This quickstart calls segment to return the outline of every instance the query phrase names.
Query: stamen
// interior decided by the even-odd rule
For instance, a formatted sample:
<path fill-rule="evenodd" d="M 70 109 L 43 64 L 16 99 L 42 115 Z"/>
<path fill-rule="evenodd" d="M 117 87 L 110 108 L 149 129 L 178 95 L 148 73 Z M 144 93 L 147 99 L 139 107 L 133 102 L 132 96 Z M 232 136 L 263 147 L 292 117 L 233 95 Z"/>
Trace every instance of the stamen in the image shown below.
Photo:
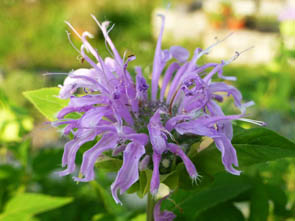
<path fill-rule="evenodd" d="M 245 52 L 254 48 L 254 46 L 250 46 L 250 47 L 240 52 L 240 54 L 241 54 Z"/>
<path fill-rule="evenodd" d="M 222 39 L 220 40 L 219 41 L 217 37 L 215 37 L 216 42 L 213 44 L 209 46 L 209 47 L 199 53 L 201 54 L 198 55 L 198 59 L 205 54 L 209 54 L 211 49 L 215 47 L 215 46 L 229 38 L 233 33 L 233 32 L 230 33 Z"/>
<path fill-rule="evenodd" d="M 114 55 L 110 49 L 108 44 L 107 43 L 106 39 L 105 41 L 105 45 L 107 50 L 111 57 L 114 57 Z M 109 29 L 109 30 L 106 29 L 107 34 L 109 34 L 111 32 L 115 25 L 115 23 L 113 24 L 112 25 Z"/>
<path fill-rule="evenodd" d="M 81 39 L 82 39 L 81 35 L 79 34 L 69 22 L 65 21 L 65 22 L 70 28 L 70 30 L 71 28 L 73 32 Z"/>
<path fill-rule="evenodd" d="M 123 62 L 125 65 L 125 60 L 127 52 L 127 50 L 125 50 L 123 54 Z"/>
<path fill-rule="evenodd" d="M 172 134 L 167 130 L 165 129 L 161 129 L 161 131 L 162 131 L 167 134 L 168 134 L 171 139 L 176 143 L 178 144 L 177 140 L 176 140 Z"/>
<path fill-rule="evenodd" d="M 107 34 L 109 34 L 111 32 L 115 25 L 115 23 L 113 23 L 111 27 L 110 27 L 108 31 L 107 29 Z"/>
<path fill-rule="evenodd" d="M 85 60 L 82 55 L 78 55 L 76 58 L 78 61 L 84 61 Z M 80 52 L 79 51 L 79 53 L 80 53 Z M 82 62 L 82 63 L 83 63 L 84 62 Z"/>
<path fill-rule="evenodd" d="M 105 46 L 107 50 L 111 57 L 114 57 L 114 55 L 109 47 L 109 44 L 108 46 L 106 39 L 105 41 Z"/>
<path fill-rule="evenodd" d="M 54 75 L 68 75 L 68 73 L 62 73 L 64 72 L 59 73 L 55 72 L 50 72 L 52 73 L 47 72 L 47 73 L 42 74 L 43 76 Z"/>
<path fill-rule="evenodd" d="M 259 126 L 266 126 L 266 123 L 262 121 L 255 120 L 246 118 L 238 118 L 240 119 L 236 119 L 238 120 L 251 123 Z"/>
<path fill-rule="evenodd" d="M 93 38 L 95 38 L 93 37 L 95 36 L 87 31 L 86 31 L 82 33 L 82 38 L 87 38 L 85 37 Z"/>
<path fill-rule="evenodd" d="M 240 55 L 249 50 L 255 47 L 253 46 L 250 47 L 240 52 L 236 51 L 234 56 L 230 59 L 228 61 L 224 61 L 224 64 L 227 65 L 231 63 L 237 59 Z"/>
<path fill-rule="evenodd" d="M 66 31 L 67 36 L 69 41 L 71 45 L 74 49 L 75 51 L 76 49 L 76 53 L 77 51 L 79 55 L 80 53 L 80 52 L 77 47 L 76 47 L 72 41 L 70 35 L 72 34 L 70 32 Z"/>
<path fill-rule="evenodd" d="M 192 178 L 192 184 L 197 184 L 201 182 L 202 176 L 198 174 L 195 174 Z"/>

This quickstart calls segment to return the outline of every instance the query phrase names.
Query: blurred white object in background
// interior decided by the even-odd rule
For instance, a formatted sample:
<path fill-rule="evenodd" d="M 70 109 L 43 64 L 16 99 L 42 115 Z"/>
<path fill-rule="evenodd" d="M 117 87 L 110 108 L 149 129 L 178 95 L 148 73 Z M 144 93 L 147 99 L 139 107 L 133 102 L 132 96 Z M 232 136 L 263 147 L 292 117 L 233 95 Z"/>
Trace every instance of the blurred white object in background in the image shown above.
<path fill-rule="evenodd" d="M 277 0 L 261 0 L 259 4 L 259 9 L 258 13 L 263 16 L 279 16 L 277 15 L 281 12 L 285 5 L 285 1 Z"/>
<path fill-rule="evenodd" d="M 173 41 L 180 41 L 184 39 L 195 40 L 195 39 L 200 40 L 200 37 L 206 29 L 208 25 L 207 21 L 206 16 L 202 11 L 198 11 L 189 13 L 184 10 L 170 9 L 169 10 L 163 9 L 155 9 L 152 18 L 153 32 L 155 37 L 158 35 L 161 25 L 160 20 L 157 15 L 160 14 L 164 14 L 166 18 L 165 21 L 164 40 L 168 40 L 166 39 L 172 37 Z"/>
<path fill-rule="evenodd" d="M 242 54 L 238 59 L 234 61 L 234 64 L 244 64 L 251 65 L 262 64 L 266 64 L 273 60 L 279 47 L 279 33 L 265 33 L 243 29 L 244 30 L 236 30 L 232 36 L 228 39 L 217 46 L 207 57 L 214 60 L 226 59 L 225 60 L 229 59 L 234 56 L 235 50 L 239 52 L 244 50 L 252 46 L 255 46 L 252 49 Z M 214 38 L 217 37 L 221 39 L 229 33 L 229 30 L 214 30 L 212 29 L 206 33 L 203 39 L 204 46 L 205 48 L 209 46 L 214 42 Z"/>
<path fill-rule="evenodd" d="M 262 0 L 258 1 L 250 0 L 238 0 L 226 2 L 227 6 L 232 10 L 232 14 L 228 17 L 222 13 L 221 4 L 224 4 L 224 1 L 218 0 L 208 0 L 202 2 L 202 9 L 189 12 L 185 10 L 185 4 L 172 9 L 155 9 L 152 16 L 153 32 L 156 39 L 160 29 L 160 19 L 157 18 L 157 14 L 164 14 L 166 18 L 165 30 L 163 39 L 169 44 L 181 44 L 181 41 L 189 40 L 195 42 L 196 44 L 203 43 L 203 49 L 215 42 L 214 38 L 216 37 L 221 39 L 232 31 L 228 21 L 236 19 L 232 22 L 239 22 L 239 20 L 245 23 L 240 27 L 235 27 L 235 34 L 227 40 L 221 43 L 208 57 L 213 60 L 229 59 L 234 55 L 235 51 L 241 51 L 254 45 L 254 48 L 248 51 L 238 58 L 234 63 L 251 65 L 262 64 L 266 64 L 274 59 L 278 52 L 280 39 L 279 36 L 277 16 L 279 12 L 283 10 L 286 5 L 285 1 L 279 0 Z M 218 28 L 212 26 L 209 20 L 212 13 L 219 16 L 221 24 Z M 251 26 L 246 26 L 246 18 L 250 18 Z"/>
<path fill-rule="evenodd" d="M 232 6 L 235 13 L 242 16 L 246 16 L 253 15 L 255 13 L 256 9 L 255 1 L 251 0 L 237 0 L 239 1 L 234 1 Z"/>

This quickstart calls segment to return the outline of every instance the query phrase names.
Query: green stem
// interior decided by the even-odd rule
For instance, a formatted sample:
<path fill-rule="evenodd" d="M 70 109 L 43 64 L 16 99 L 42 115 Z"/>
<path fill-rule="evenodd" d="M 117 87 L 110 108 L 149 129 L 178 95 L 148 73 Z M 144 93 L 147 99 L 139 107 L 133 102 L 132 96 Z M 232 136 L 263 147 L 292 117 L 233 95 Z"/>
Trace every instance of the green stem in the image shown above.
<path fill-rule="evenodd" d="M 147 201 L 147 208 L 146 206 L 147 219 L 145 220 L 149 221 L 153 221 L 154 220 L 153 217 L 153 211 L 155 203 L 155 202 L 152 195 L 149 193 L 148 192 Z"/>

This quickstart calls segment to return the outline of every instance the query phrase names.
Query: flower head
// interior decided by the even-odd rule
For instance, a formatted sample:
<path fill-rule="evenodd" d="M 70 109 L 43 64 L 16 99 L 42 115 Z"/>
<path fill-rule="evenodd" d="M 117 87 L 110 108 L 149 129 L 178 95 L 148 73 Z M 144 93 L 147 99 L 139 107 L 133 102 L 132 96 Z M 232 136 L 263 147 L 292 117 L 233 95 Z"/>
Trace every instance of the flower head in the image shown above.
<path fill-rule="evenodd" d="M 86 31 L 80 36 L 72 26 L 68 24 L 82 41 L 79 53 L 92 67 L 88 69 L 79 69 L 70 73 L 65 80 L 61 88 L 59 96 L 62 99 L 71 99 L 68 105 L 57 114 L 58 120 L 55 125 L 65 124 L 64 134 L 72 133 L 75 137 L 65 145 L 62 164 L 66 169 L 59 174 L 63 176 L 73 173 L 76 167 L 75 162 L 76 153 L 82 145 L 89 141 L 98 140 L 94 146 L 84 152 L 80 172 L 83 177 L 74 177 L 74 180 L 84 182 L 95 179 L 94 166 L 98 158 L 109 150 L 114 156 L 123 158 L 123 164 L 117 175 L 115 180 L 111 187 L 113 197 L 117 203 L 121 203 L 118 194 L 118 190 L 122 194 L 139 179 L 138 171 L 149 167 L 153 169 L 149 192 L 156 194 L 160 185 L 161 166 L 168 164 L 162 161 L 163 154 L 169 154 L 180 158 L 192 180 L 196 180 L 199 176 L 194 164 L 186 154 L 187 150 L 176 139 L 184 134 L 211 137 L 220 151 L 225 169 L 232 174 L 239 175 L 238 164 L 236 152 L 231 143 L 232 135 L 232 120 L 241 120 L 252 121 L 243 118 L 246 108 L 254 103 L 242 103 L 241 93 L 234 87 L 222 82 L 213 82 L 213 78 L 216 74 L 219 79 L 234 80 L 236 78 L 223 75 L 223 67 L 233 61 L 239 54 L 238 52 L 231 60 L 201 65 L 197 64 L 199 58 L 209 52 L 219 41 L 208 48 L 204 50 L 197 48 L 189 61 L 189 51 L 179 46 L 173 46 L 169 49 L 162 50 L 161 42 L 164 29 L 164 16 L 161 16 L 162 24 L 155 52 L 152 75 L 152 83 L 150 87 L 143 75 L 141 67 L 135 67 L 136 81 L 134 82 L 128 71 L 128 65 L 136 56 L 130 56 L 126 59 L 122 58 L 108 35 L 108 22 L 100 23 L 93 17 L 101 30 L 111 51 L 112 58 L 102 59 L 98 52 L 91 46 L 87 39 L 93 36 Z M 241 113 L 236 115 L 225 115 L 218 103 L 224 101 L 221 92 L 233 97 L 234 103 Z M 161 220 L 173 220 L 174 214 L 157 211 Z M 79 112 L 82 116 L 78 119 L 67 119 L 68 113 Z M 83 93 L 78 96 L 76 94 L 79 88 L 83 89 Z M 159 80 L 163 78 L 161 87 L 159 87 Z M 150 99 L 147 91 L 151 88 Z M 160 206 L 156 205 L 156 209 Z"/>

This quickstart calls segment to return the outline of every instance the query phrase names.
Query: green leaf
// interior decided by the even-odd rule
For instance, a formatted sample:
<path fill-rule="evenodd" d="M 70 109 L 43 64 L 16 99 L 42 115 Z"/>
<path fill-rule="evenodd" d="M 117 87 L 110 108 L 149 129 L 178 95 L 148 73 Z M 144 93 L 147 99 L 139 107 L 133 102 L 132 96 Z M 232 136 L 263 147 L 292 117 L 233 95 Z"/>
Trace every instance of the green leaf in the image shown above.
<path fill-rule="evenodd" d="M 15 181 L 18 180 L 19 176 L 21 172 L 19 169 L 15 168 L 11 165 L 7 164 L 2 164 L 4 165 L 0 165 L 0 181 L 3 180 Z"/>
<path fill-rule="evenodd" d="M 264 128 L 253 128 L 255 129 L 243 130 L 239 130 L 238 133 L 235 133 L 232 143 L 235 148 L 237 152 L 240 169 L 244 169 L 250 166 L 257 164 L 275 160 L 288 157 L 295 157 L 295 144 L 287 139 L 268 129 Z M 217 149 L 213 143 L 212 145 L 199 153 L 193 160 L 197 166 L 203 171 L 211 175 L 213 175 L 220 171 L 224 171 L 224 166 L 222 165 L 220 152 Z"/>
<path fill-rule="evenodd" d="M 63 149 L 59 148 L 45 148 L 38 151 L 32 160 L 32 167 L 34 176 L 37 176 L 38 180 L 39 178 L 43 178 L 46 176 L 51 172 L 56 169 L 60 169 L 61 156 L 62 156 Z"/>
<path fill-rule="evenodd" d="M 283 216 L 290 216 L 290 210 L 289 212 L 286 208 L 287 200 L 287 196 L 286 194 L 280 186 L 268 184 L 265 184 L 265 191 L 267 191 L 267 194 L 274 204 L 274 212 L 276 215 Z"/>
<path fill-rule="evenodd" d="M 122 164 L 122 160 L 115 158 L 110 157 L 106 155 L 102 155 L 95 164 L 97 168 L 102 169 L 108 172 L 115 172 L 119 170 L 121 168 Z"/>
<path fill-rule="evenodd" d="M 55 197 L 41 194 L 29 193 L 23 193 L 17 195 L 8 202 L 5 207 L 3 212 L 0 216 L 0 221 L 13 221 L 17 220 L 20 221 L 27 220 L 34 215 L 63 206 L 71 202 L 73 198 L 59 197 Z"/>
<path fill-rule="evenodd" d="M 29 139 L 25 139 L 27 140 L 24 140 L 20 143 L 15 144 L 11 145 L 9 145 L 9 148 L 13 153 L 15 157 L 20 162 L 23 167 L 26 167 L 28 164 L 30 157 L 31 140 Z"/>
<path fill-rule="evenodd" d="M 92 181 L 91 184 L 95 189 L 100 198 L 103 203 L 104 207 L 108 214 L 113 215 L 117 215 L 121 213 L 122 213 L 122 207 L 119 205 L 117 205 L 111 196 L 109 192 L 105 191 L 107 190 L 101 186 L 98 182 L 94 181 Z"/>
<path fill-rule="evenodd" d="M 176 190 L 179 184 L 179 174 L 175 171 L 176 172 L 172 172 L 168 174 L 169 175 L 164 178 L 166 179 L 160 180 L 160 181 L 167 185 L 170 189 L 172 191 Z"/>
<path fill-rule="evenodd" d="M 244 176 L 236 176 L 226 173 L 217 174 L 213 184 L 204 188 L 200 188 L 193 191 L 185 191 L 180 189 L 173 193 L 172 198 L 177 203 L 177 207 L 173 204 L 165 200 L 166 208 L 170 209 L 174 209 L 177 214 L 187 217 L 195 217 L 202 212 L 219 204 L 227 201 L 250 189 L 251 185 L 251 181 L 248 177 Z M 181 208 L 182 213 L 179 213 L 179 208 Z"/>
<path fill-rule="evenodd" d="M 136 188 L 137 192 L 137 195 L 141 198 L 142 198 L 149 192 L 150 188 L 150 184 L 152 176 L 152 173 L 153 171 L 149 169 L 147 169 L 142 171 L 141 171 L 139 175 L 139 181 L 137 185 L 135 184 L 130 188 L 132 188 L 130 192 Z M 178 184 L 178 176 L 175 172 L 171 172 L 171 173 L 160 175 L 160 182 L 163 183 L 164 183 L 172 190 L 176 189 L 176 188 Z"/>
<path fill-rule="evenodd" d="M 145 169 L 145 170 L 139 172 L 139 180 L 130 187 L 127 191 L 128 194 L 136 192 L 138 196 L 138 197 L 142 198 L 149 192 L 151 179 L 153 171 L 149 169 Z M 160 182 L 166 184 L 172 191 L 176 189 L 178 186 L 178 174 L 175 172 L 171 172 L 171 173 L 160 175 Z"/>
<path fill-rule="evenodd" d="M 146 213 L 141 213 L 143 214 L 140 214 L 133 218 L 132 219 L 131 221 L 145 221 L 146 219 Z"/>
<path fill-rule="evenodd" d="M 40 112 L 47 118 L 51 121 L 55 121 L 57 113 L 68 104 L 69 100 L 67 100 L 61 99 L 57 97 L 60 89 L 56 87 L 51 87 L 53 88 L 44 88 L 36 90 L 29 91 L 23 92 L 23 94 Z"/>
<path fill-rule="evenodd" d="M 199 215 L 196 219 L 198 221 L 209 221 L 207 220 L 214 221 L 242 221 L 246 219 L 244 217 L 240 210 L 230 203 L 223 203 L 225 204 L 220 204 L 212 208 L 207 210 Z"/>
<path fill-rule="evenodd" d="M 150 183 L 152 175 L 152 170 L 148 169 L 145 170 L 140 172 L 139 183 L 139 187 L 137 191 L 137 195 L 141 198 L 143 198 L 145 194 L 149 191 L 150 187 Z"/>
<path fill-rule="evenodd" d="M 265 187 L 266 186 L 261 183 L 256 183 L 251 193 L 250 210 L 250 216 L 249 221 L 266 221 L 268 217 L 269 209 L 268 198 L 267 193 Z"/>

